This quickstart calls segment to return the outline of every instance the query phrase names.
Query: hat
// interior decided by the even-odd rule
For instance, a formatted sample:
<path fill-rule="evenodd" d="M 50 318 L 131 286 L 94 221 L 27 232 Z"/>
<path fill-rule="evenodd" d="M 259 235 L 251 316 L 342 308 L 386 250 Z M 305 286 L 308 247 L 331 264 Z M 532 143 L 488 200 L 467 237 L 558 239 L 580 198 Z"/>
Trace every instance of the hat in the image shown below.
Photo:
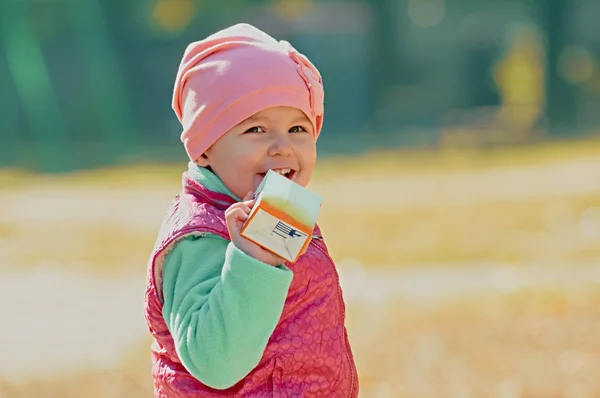
<path fill-rule="evenodd" d="M 324 94 L 321 75 L 313 64 L 286 41 L 278 41 L 262 31 L 248 24 L 237 24 L 213 34 L 205 39 L 190 44 L 186 49 L 177 74 L 174 90 L 172 106 L 183 128 L 181 139 L 191 160 L 195 161 L 226 132 L 252 115 L 270 107 L 281 106 L 295 107 L 303 111 L 313 125 L 316 140 L 322 128 L 324 108 Z"/>

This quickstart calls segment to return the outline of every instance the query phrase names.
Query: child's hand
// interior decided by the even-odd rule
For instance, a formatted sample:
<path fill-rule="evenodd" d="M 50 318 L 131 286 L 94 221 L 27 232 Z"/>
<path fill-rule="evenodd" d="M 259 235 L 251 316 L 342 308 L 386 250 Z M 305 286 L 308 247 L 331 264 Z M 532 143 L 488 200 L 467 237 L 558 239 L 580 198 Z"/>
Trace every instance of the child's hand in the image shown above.
<path fill-rule="evenodd" d="M 276 266 L 283 264 L 286 260 L 269 252 L 251 241 L 242 237 L 240 233 L 242 226 L 248 218 L 252 208 L 254 205 L 253 192 L 249 192 L 242 201 L 231 205 L 225 212 L 225 218 L 231 241 L 233 242 L 236 247 L 248 255 L 258 260 L 271 265 Z"/>

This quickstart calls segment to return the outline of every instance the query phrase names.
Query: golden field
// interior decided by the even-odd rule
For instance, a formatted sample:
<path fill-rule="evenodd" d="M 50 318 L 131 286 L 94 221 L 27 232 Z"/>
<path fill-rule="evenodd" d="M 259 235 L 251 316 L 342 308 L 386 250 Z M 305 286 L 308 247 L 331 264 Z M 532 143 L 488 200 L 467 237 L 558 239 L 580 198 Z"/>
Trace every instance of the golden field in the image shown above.
<path fill-rule="evenodd" d="M 311 188 L 325 197 L 320 223 L 333 256 L 338 262 L 348 309 L 348 329 L 361 379 L 361 397 L 453 398 L 472 397 L 524 398 L 543 397 L 583 398 L 600 396 L 600 311 L 600 141 L 588 140 L 489 150 L 445 150 L 377 152 L 357 158 L 329 158 L 320 162 Z M 183 165 L 150 165 L 103 169 L 63 175 L 33 175 L 13 170 L 0 171 L 0 297 L 5 298 L 2 319 L 11 326 L 0 333 L 6 346 L 0 349 L 0 397 L 151 397 L 148 342 L 141 313 L 146 262 L 165 208 L 178 188 Z"/>

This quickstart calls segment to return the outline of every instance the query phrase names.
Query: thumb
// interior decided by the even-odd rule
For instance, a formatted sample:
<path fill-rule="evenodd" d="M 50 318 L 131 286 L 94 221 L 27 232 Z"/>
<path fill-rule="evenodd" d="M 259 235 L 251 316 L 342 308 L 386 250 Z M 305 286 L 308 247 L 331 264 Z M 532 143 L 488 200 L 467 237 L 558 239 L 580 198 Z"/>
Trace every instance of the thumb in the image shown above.
<path fill-rule="evenodd" d="M 242 201 L 244 202 L 249 200 L 253 199 L 254 195 L 253 191 L 249 191 L 245 196 Z"/>

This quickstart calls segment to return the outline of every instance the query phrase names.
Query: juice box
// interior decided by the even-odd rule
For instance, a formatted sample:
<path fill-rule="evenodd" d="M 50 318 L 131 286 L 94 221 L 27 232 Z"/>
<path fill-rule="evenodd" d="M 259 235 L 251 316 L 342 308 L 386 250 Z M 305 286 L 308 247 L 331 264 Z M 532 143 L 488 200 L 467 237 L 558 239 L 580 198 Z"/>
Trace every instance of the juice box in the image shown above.
<path fill-rule="evenodd" d="M 312 234 L 322 202 L 321 196 L 275 172 L 269 169 L 255 193 L 255 204 L 241 231 L 241 235 L 252 242 L 292 263 L 296 261 L 312 238 Z"/>

